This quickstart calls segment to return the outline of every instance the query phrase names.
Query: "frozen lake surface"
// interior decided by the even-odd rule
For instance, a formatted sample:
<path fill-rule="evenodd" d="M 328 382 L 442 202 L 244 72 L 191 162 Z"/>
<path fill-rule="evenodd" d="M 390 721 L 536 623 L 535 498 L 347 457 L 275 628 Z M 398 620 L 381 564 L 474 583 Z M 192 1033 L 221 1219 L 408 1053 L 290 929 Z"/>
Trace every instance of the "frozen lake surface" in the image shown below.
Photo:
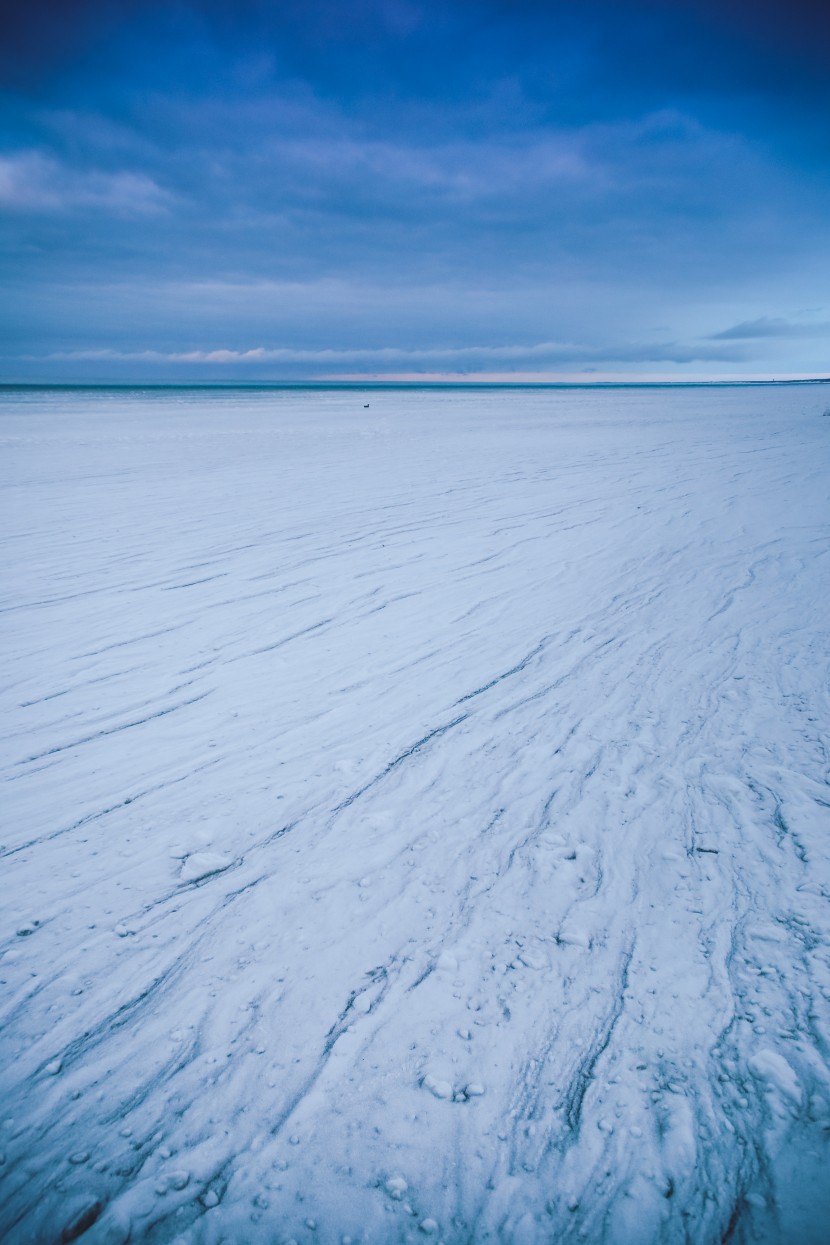
<path fill-rule="evenodd" d="M 0 397 L 3 595 L 0 1235 L 6 1245 L 141 1242 L 187 1245 L 372 1242 L 608 1243 L 827 1242 L 830 1118 L 830 802 L 828 732 L 830 393 L 819 386 L 586 391 L 7 392 Z"/>

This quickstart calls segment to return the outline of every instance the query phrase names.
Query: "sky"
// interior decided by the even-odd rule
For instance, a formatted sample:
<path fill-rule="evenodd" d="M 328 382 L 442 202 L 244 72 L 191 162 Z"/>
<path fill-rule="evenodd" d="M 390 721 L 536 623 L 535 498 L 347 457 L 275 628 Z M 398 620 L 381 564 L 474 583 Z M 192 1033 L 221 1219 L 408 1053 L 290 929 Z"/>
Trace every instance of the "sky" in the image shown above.
<path fill-rule="evenodd" d="M 200 381 L 415 377 L 570 379 L 830 375 L 830 4 L 823 0 L 223 0 L 31 0 L 0 8 L 0 381 Z"/>

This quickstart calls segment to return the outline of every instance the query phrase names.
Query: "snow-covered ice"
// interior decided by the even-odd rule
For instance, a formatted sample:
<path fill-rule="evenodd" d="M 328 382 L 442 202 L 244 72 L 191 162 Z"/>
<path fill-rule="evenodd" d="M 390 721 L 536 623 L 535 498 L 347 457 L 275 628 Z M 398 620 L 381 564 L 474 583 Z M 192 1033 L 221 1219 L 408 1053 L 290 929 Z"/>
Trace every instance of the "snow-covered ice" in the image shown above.
<path fill-rule="evenodd" d="M 824 1242 L 830 1217 L 828 641 L 830 424 L 822 388 L 778 387 L 638 390 L 12 392 L 0 396 L 0 470 L 4 487 L 3 614 L 0 1236 L 7 1245 L 140 1242 L 183 1245 L 438 1241 L 453 1243 Z"/>

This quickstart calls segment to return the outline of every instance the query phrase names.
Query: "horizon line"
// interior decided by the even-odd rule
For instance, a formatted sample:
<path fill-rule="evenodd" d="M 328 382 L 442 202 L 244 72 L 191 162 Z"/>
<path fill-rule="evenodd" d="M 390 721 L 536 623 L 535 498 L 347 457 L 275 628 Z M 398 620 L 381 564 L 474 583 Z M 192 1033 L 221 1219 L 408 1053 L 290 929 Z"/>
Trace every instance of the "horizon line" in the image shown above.
<path fill-rule="evenodd" d="M 830 374 L 804 374 L 773 376 L 680 377 L 663 375 L 639 377 L 608 375 L 552 378 L 535 375 L 496 375 L 474 376 L 461 374 L 399 375 L 371 376 L 366 375 L 286 379 L 235 379 L 149 380 L 0 380 L 0 390 L 169 389 L 285 389 L 308 388 L 333 389 L 368 388 L 518 388 L 596 388 L 602 386 L 612 388 L 750 386 L 821 384 L 830 383 Z"/>

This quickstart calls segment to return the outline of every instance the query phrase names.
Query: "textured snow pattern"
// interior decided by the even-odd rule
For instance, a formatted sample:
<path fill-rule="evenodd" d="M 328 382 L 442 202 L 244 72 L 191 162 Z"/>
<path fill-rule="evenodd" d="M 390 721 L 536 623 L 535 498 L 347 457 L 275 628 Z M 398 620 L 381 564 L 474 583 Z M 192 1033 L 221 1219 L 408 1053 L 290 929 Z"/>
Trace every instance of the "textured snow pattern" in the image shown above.
<path fill-rule="evenodd" d="M 8 391 L 0 397 L 0 472 L 3 481 L 2 922 L 0 926 L 0 1235 L 5 1244 L 303 1245 L 421 1241 L 634 1245 L 826 1241 L 830 1076 L 828 684 L 830 422 L 821 388 L 87 393 Z"/>

